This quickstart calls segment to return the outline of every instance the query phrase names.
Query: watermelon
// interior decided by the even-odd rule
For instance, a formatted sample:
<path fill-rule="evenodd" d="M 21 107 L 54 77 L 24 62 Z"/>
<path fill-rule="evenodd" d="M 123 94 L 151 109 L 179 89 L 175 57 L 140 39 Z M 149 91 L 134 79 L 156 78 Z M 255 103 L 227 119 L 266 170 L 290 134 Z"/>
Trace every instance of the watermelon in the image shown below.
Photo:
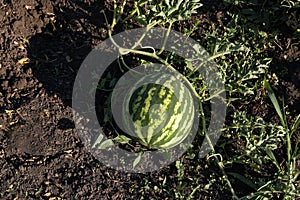
<path fill-rule="evenodd" d="M 171 148 L 179 144 L 188 136 L 191 131 L 193 123 L 195 112 L 192 95 L 185 85 L 177 78 L 168 74 L 163 74 L 151 74 L 143 77 L 132 86 L 130 91 L 127 94 L 122 107 L 123 123 L 125 126 L 127 132 L 143 145 L 151 149 L 166 149 Z"/>

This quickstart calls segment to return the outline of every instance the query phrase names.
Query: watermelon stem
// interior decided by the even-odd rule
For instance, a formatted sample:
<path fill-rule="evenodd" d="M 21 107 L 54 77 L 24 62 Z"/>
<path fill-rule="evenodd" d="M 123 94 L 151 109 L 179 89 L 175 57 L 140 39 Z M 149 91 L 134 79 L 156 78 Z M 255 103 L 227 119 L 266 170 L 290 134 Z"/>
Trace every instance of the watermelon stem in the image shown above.
<path fill-rule="evenodd" d="M 212 143 L 210 138 L 208 134 L 207 135 L 206 124 L 206 120 L 204 112 L 202 103 L 200 101 L 199 106 L 199 111 L 202 118 L 203 133 L 205 134 L 205 137 L 208 143 L 212 153 L 210 156 L 207 156 L 207 160 L 212 157 L 216 157 L 215 158 L 217 162 L 218 166 L 220 169 L 222 173 L 225 178 L 227 184 L 232 194 L 234 200 L 239 198 L 237 197 L 230 181 L 225 171 L 223 161 L 222 155 L 218 153 L 216 153 L 214 146 Z"/>

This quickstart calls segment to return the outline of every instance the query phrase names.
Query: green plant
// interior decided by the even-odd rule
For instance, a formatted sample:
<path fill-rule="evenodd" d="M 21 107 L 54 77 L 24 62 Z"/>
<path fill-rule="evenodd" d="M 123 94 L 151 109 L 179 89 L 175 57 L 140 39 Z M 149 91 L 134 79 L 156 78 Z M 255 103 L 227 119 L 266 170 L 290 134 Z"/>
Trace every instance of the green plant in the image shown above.
<path fill-rule="evenodd" d="M 140 0 L 134 2 L 134 7 L 129 14 L 128 12 L 127 15 L 123 20 L 122 17 L 127 2 L 126 0 L 119 6 L 115 0 L 114 3 L 114 16 L 111 25 L 112 30 L 118 22 L 126 23 L 129 20 L 133 20 L 141 26 L 146 27 L 144 26 L 149 26 L 153 27 L 153 26 L 158 24 L 164 26 L 169 23 L 171 27 L 174 22 L 184 20 L 190 19 L 192 15 L 197 13 L 197 9 L 202 5 L 199 0 L 183 1 L 185 0 L 166 0 L 162 1 L 154 0 L 146 1 L 148 0 Z"/>
<path fill-rule="evenodd" d="M 284 197 L 286 199 L 291 199 L 299 196 L 297 190 L 299 186 L 297 179 L 299 173 L 296 168 L 299 157 L 298 144 L 292 144 L 292 139 L 295 135 L 300 120 L 298 115 L 292 129 L 288 129 L 286 120 L 281 120 L 281 125 L 269 123 L 262 117 L 252 115 L 240 109 L 246 107 L 245 103 L 263 101 L 261 84 L 272 60 L 267 56 L 266 51 L 274 49 L 277 41 L 278 30 L 273 29 L 278 23 L 282 24 L 286 16 L 285 11 L 278 3 L 273 6 L 268 1 L 260 2 L 255 1 L 226 1 L 229 5 L 227 16 L 231 20 L 223 27 L 218 27 L 213 24 L 203 31 L 201 20 L 196 20 L 197 26 L 185 30 L 186 35 L 199 36 L 195 34 L 202 29 L 204 35 L 197 41 L 208 50 L 210 54 L 209 60 L 214 60 L 218 64 L 219 74 L 225 84 L 228 99 L 227 104 L 230 108 L 229 115 L 233 115 L 233 123 L 225 126 L 223 135 L 227 140 L 223 144 L 221 140 L 218 146 L 224 148 L 224 152 L 211 146 L 212 152 L 206 157 L 208 165 L 216 165 L 221 173 L 210 175 L 208 184 L 203 188 L 199 187 L 200 182 L 196 177 L 190 179 L 197 184 L 190 187 L 189 199 L 202 192 L 206 193 L 215 185 L 222 190 L 226 189 L 232 197 L 238 199 L 238 196 L 244 196 L 240 199 L 267 199 Z M 149 63 L 147 57 L 165 65 L 172 71 L 179 69 L 184 76 L 184 81 L 199 100 L 199 114 L 201 118 L 199 132 L 200 136 L 210 138 L 206 135 L 209 119 L 207 103 L 212 99 L 208 91 L 207 84 L 203 81 L 203 77 L 197 74 L 197 69 L 204 66 L 193 66 L 191 61 L 181 59 L 179 56 L 164 51 L 168 36 L 175 23 L 180 26 L 182 21 L 190 18 L 201 4 L 200 1 L 158 1 L 137 1 L 131 4 L 127 0 L 120 3 L 114 2 L 114 16 L 112 22 L 108 27 L 108 31 L 110 38 L 118 24 L 122 23 L 126 28 L 137 27 L 145 27 L 147 31 L 156 26 L 167 28 L 167 32 L 162 48 L 158 51 L 151 46 L 141 50 L 134 50 L 143 39 L 145 34 L 138 38 L 138 42 L 130 48 L 123 48 L 114 42 L 119 51 L 120 59 L 120 65 L 130 68 L 128 64 L 124 62 L 123 56 L 130 53 L 143 56 L 137 60 L 142 63 Z M 201 144 L 196 142 L 181 161 L 176 161 L 177 175 L 176 187 L 171 190 L 165 182 L 159 186 L 160 191 L 167 192 L 170 198 L 185 198 L 183 190 L 188 187 L 183 177 L 187 167 L 182 160 L 187 159 L 195 159 L 195 155 Z M 248 171 L 243 174 L 236 172 L 228 172 L 228 168 L 237 163 L 243 165 Z M 236 185 L 236 181 L 240 181 L 256 192 L 249 194 L 240 192 Z M 225 148 L 227 144 L 237 143 L 241 145 L 240 149 L 232 155 Z M 276 153 L 279 149 L 279 145 L 286 149 L 287 157 L 285 161 L 279 160 Z M 124 144 L 129 143 L 130 139 L 118 135 L 113 141 Z M 274 175 L 264 176 L 264 170 L 268 167 L 278 171 Z M 151 149 L 151 141 L 139 141 Z M 271 20 L 278 13 L 278 8 L 283 9 L 276 20 Z M 277 112 L 278 110 L 274 98 L 269 95 Z M 271 93 L 266 82 L 263 87 Z M 250 172 L 256 172 L 258 176 L 252 177 Z M 128 4 L 131 5 L 129 12 L 125 12 Z M 198 170 L 199 165 L 190 167 Z M 285 118 L 284 112 L 278 116 Z"/>
<path fill-rule="evenodd" d="M 107 19 L 108 29 L 108 34 L 111 40 L 118 50 L 120 56 L 119 65 L 124 67 L 130 69 L 123 57 L 129 53 L 133 53 L 137 55 L 146 56 L 164 64 L 170 71 L 176 72 L 175 68 L 168 62 L 169 54 L 162 56 L 170 32 L 173 24 L 177 21 L 189 19 L 201 5 L 199 0 L 190 1 L 175 0 L 171 1 L 138 1 L 134 3 L 134 8 L 129 12 L 127 17 L 122 18 L 127 2 L 118 3 L 114 0 L 114 13 L 111 25 Z M 135 122 L 140 125 L 144 131 L 139 130 L 137 126 L 133 127 L 126 126 L 129 134 L 134 136 L 140 143 L 149 148 L 170 148 L 180 143 L 189 133 L 192 124 L 190 119 L 195 116 L 191 112 L 192 99 L 188 91 L 181 86 L 176 85 L 176 81 L 170 84 L 181 96 L 179 100 L 175 98 L 174 91 L 169 92 L 165 89 L 155 87 L 147 88 L 142 88 L 142 93 L 136 96 L 139 100 L 130 103 L 134 105 L 129 111 L 132 115 Z M 133 21 L 142 27 L 146 27 L 146 31 L 131 48 L 122 48 L 113 40 L 112 35 L 114 28 L 118 22 L 125 23 L 129 20 Z M 134 50 L 143 40 L 148 30 L 157 25 L 162 26 L 167 26 L 167 32 L 160 51 L 158 52 L 152 47 L 140 50 Z M 167 95 L 163 98 L 155 96 L 146 97 L 149 91 L 154 94 L 158 94 L 153 90 L 161 90 L 170 96 L 171 101 L 168 100 Z M 195 90 L 193 86 L 186 77 L 182 76 L 183 81 L 189 86 L 193 94 L 201 98 Z M 121 136 L 114 139 L 115 142 L 125 143 L 131 140 Z M 165 116 L 170 122 L 159 132 L 156 131 L 161 129 L 161 119 L 166 121 Z M 100 145 L 98 148 L 108 147 L 113 144 L 111 140 L 101 142 L 105 145 Z M 105 84 L 105 79 L 111 79 L 107 77 L 100 82 L 99 88 L 102 89 Z M 180 106 L 174 102 L 183 99 L 186 103 Z M 162 115 L 158 115 L 159 110 L 168 112 L 168 116 Z M 102 138 L 98 138 L 92 147 L 94 147 L 102 141 Z M 153 109 L 152 104 L 157 104 L 161 105 L 157 109 Z M 146 100 L 150 100 L 151 97 L 151 104 L 142 104 Z M 160 119 L 152 119 L 152 115 L 156 115 Z M 125 116 L 124 124 L 128 125 L 128 120 Z M 154 50 L 150 54 L 147 49 Z M 167 79 L 160 79 L 167 83 Z M 151 114 L 147 113 L 151 108 Z"/>
<path fill-rule="evenodd" d="M 259 179 L 251 176 L 245 177 L 239 173 L 230 174 L 256 191 L 251 194 L 245 196 L 240 199 L 271 199 L 275 198 L 290 199 L 294 199 L 299 196 L 299 181 L 297 181 L 300 172 L 297 166 L 297 161 L 300 157 L 298 147 L 299 135 L 295 135 L 300 122 L 300 115 L 297 116 L 291 128 L 288 127 L 288 123 L 286 119 L 285 111 L 282 112 L 278 102 L 272 89 L 267 80 L 265 78 L 264 82 L 264 86 L 267 91 L 275 110 L 279 117 L 281 124 L 277 124 L 269 123 L 260 117 L 249 116 L 245 111 L 236 111 L 231 129 L 233 129 L 232 133 L 237 133 L 240 141 L 244 141 L 245 145 L 241 148 L 239 153 L 235 156 L 232 156 L 229 161 L 224 162 L 226 166 L 231 165 L 233 163 L 242 163 L 248 165 L 250 170 L 262 175 Z M 263 171 L 270 166 L 274 166 L 275 172 L 271 173 L 269 177 L 265 177 L 261 174 L 267 173 Z M 276 154 L 280 149 L 278 148 L 287 148 L 283 150 L 286 154 L 283 158 L 279 158 Z M 294 145 L 292 141 L 293 136 L 295 138 Z"/>
<path fill-rule="evenodd" d="M 285 137 L 284 142 L 285 142 L 287 158 L 283 166 L 279 164 L 276 158 L 271 150 L 267 150 L 267 155 L 271 158 L 272 162 L 276 165 L 279 171 L 279 176 L 285 186 L 283 189 L 284 194 L 283 199 L 294 199 L 297 195 L 299 198 L 299 192 L 298 194 L 300 188 L 299 183 L 300 182 L 296 183 L 298 177 L 300 173 L 300 171 L 297 167 L 297 163 L 300 158 L 298 147 L 299 135 L 295 135 L 297 143 L 292 148 L 292 142 L 291 140 L 294 134 L 295 134 L 300 122 L 300 113 L 296 118 L 294 123 L 291 128 L 289 128 L 284 108 L 283 106 L 283 112 L 282 112 L 276 97 L 273 90 L 268 82 L 265 77 L 264 86 L 268 92 L 268 94 L 279 118 L 280 118 L 281 126 L 278 127 L 282 132 Z"/>

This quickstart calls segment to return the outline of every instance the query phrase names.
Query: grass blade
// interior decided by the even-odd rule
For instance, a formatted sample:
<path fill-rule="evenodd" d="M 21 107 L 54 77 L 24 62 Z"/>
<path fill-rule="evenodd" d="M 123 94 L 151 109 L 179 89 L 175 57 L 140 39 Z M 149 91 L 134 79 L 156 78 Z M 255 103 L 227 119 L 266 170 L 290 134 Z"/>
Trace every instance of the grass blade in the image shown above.
<path fill-rule="evenodd" d="M 99 144 L 100 144 L 100 143 L 102 140 L 104 136 L 102 135 L 104 134 L 99 134 L 99 135 L 96 140 L 92 146 L 92 150 L 94 148 Z"/>
<path fill-rule="evenodd" d="M 243 176 L 237 173 L 233 172 L 228 172 L 226 173 L 236 178 L 253 189 L 256 190 L 257 190 L 257 186 L 251 181 Z"/>
<path fill-rule="evenodd" d="M 104 141 L 99 145 L 98 149 L 105 149 L 114 145 L 114 142 L 110 139 L 108 139 Z"/>
<path fill-rule="evenodd" d="M 271 149 L 266 149 L 266 153 L 267 153 L 269 157 L 276 166 L 279 171 L 281 171 L 280 165 L 279 165 L 275 156 Z"/>
<path fill-rule="evenodd" d="M 133 169 L 137 169 L 135 168 L 141 163 L 142 153 L 139 153 L 135 160 L 134 159 L 133 165 Z"/>
<path fill-rule="evenodd" d="M 292 127 L 291 130 L 291 135 L 295 132 L 299 125 L 300 121 L 300 113 L 296 118 L 295 122 Z"/>
<path fill-rule="evenodd" d="M 274 106 L 277 113 L 280 118 L 281 122 L 284 127 L 286 127 L 286 122 L 285 124 L 284 118 L 282 113 L 278 102 L 273 90 L 270 85 L 266 79 L 266 76 L 264 79 L 264 86 L 265 88 L 268 92 L 269 98 L 270 98 L 272 103 Z"/>

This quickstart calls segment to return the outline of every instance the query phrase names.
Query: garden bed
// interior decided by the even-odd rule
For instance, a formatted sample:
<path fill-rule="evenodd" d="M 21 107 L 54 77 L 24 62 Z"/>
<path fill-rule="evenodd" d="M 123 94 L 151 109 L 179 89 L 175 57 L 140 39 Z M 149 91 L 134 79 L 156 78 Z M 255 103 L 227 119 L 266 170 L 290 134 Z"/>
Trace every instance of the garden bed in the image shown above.
<path fill-rule="evenodd" d="M 78 69 L 89 52 L 108 37 L 104 15 L 99 11 L 104 10 L 109 20 L 113 17 L 113 2 L 109 0 L 105 1 L 87 0 L 82 1 L 60 0 L 55 1 L 41 0 L 0 0 L 0 85 L 0 199 L 180 199 L 231 199 L 232 193 L 214 157 L 198 158 L 197 154 L 199 149 L 196 145 L 177 161 L 161 170 L 144 174 L 132 174 L 117 171 L 104 165 L 92 156 L 82 143 L 76 131 L 72 116 L 72 89 Z M 267 76 L 281 107 L 283 100 L 288 126 L 292 126 L 300 112 L 300 69 L 299 12 L 299 7 L 287 9 L 278 2 L 278 9 L 268 12 L 273 6 L 252 3 L 237 5 L 233 3 L 203 1 L 203 5 L 191 19 L 174 23 L 174 29 L 183 33 L 196 28 L 189 34 L 211 53 L 212 43 L 227 34 L 234 34 L 238 30 L 233 25 L 236 18 L 238 27 L 242 27 L 241 23 L 248 25 L 244 30 L 257 30 L 258 34 L 253 31 L 253 38 L 243 38 L 243 32 L 219 43 L 226 45 L 227 41 L 242 43 L 258 52 L 252 59 L 272 58 L 265 72 L 245 85 L 250 88 L 253 94 L 243 96 L 242 92 L 232 92 L 235 88 L 234 77 L 226 79 L 228 99 L 233 101 L 228 106 L 225 130 L 216 146 L 216 152 L 222 156 L 225 171 L 237 196 L 242 197 L 256 192 L 270 181 L 285 177 L 270 158 L 260 164 L 251 161 L 246 155 L 247 145 L 247 131 L 257 135 L 260 130 L 243 129 L 242 125 L 247 119 L 261 117 L 265 122 L 280 126 L 280 120 L 263 84 L 263 76 Z M 286 140 L 275 138 L 272 144 L 276 147 L 273 152 L 284 174 L 287 159 Z M 285 198 L 286 181 L 275 183 L 272 198 Z M 255 18 L 248 12 L 250 8 L 256 11 L 262 10 L 270 15 L 265 18 Z M 291 138 L 292 150 L 299 144 L 299 127 Z M 292 184 L 296 188 L 289 191 L 298 193 L 290 197 L 299 198 L 300 183 L 297 177 Z M 300 170 L 299 151 L 294 154 L 295 164 L 294 168 Z M 120 32 L 130 27 L 118 25 L 114 33 Z M 232 64 L 229 57 L 215 61 L 221 65 L 228 59 L 227 63 Z M 257 151 L 257 160 L 267 152 Z M 234 73 L 235 68 L 226 68 L 226 73 Z M 273 22 L 277 16 L 282 16 L 284 20 Z M 237 119 L 237 110 L 245 114 Z M 232 128 L 235 122 L 240 127 Z M 267 192 L 259 195 L 272 195 Z M 128 9 L 134 5 L 129 2 Z"/>

